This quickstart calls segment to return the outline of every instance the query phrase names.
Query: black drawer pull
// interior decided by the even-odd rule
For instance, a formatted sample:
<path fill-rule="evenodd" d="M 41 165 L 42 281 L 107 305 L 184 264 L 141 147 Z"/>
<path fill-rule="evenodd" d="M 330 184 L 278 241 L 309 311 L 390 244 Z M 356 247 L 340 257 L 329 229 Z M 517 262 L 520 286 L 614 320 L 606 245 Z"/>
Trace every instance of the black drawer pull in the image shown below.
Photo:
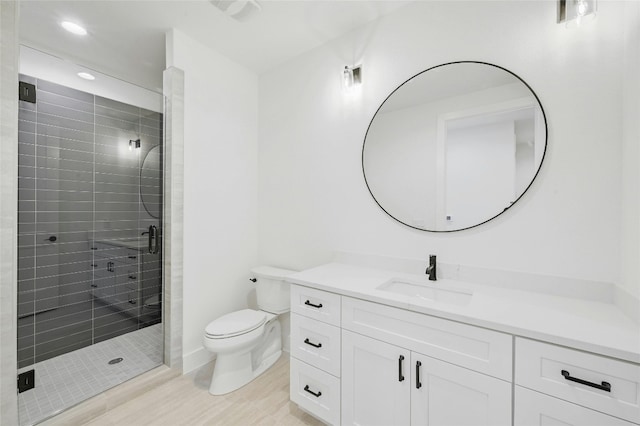
<path fill-rule="evenodd" d="M 138 279 L 137 278 L 137 276 L 133 275 L 129 275 L 128 278 L 134 280 Z"/>
<path fill-rule="evenodd" d="M 311 342 L 310 342 L 308 338 L 307 337 L 304 341 L 304 343 L 305 343 L 312 346 L 316 348 L 321 348 L 322 346 L 322 344 L 321 343 L 315 344 Z"/>
<path fill-rule="evenodd" d="M 403 374 L 403 366 L 404 356 L 402 355 L 399 356 L 398 367 L 398 379 L 400 382 L 404 381 L 405 378 Z"/>
<path fill-rule="evenodd" d="M 305 301 L 305 305 L 306 305 L 319 309 L 323 307 L 323 305 L 321 303 L 316 305 L 312 303 L 308 300 Z"/>
<path fill-rule="evenodd" d="M 588 386 L 608 392 L 611 392 L 611 384 L 607 382 L 603 381 L 599 384 L 587 381 L 579 378 L 571 377 L 569 372 L 566 370 L 562 370 L 561 373 L 564 377 L 567 380 Z"/>
<path fill-rule="evenodd" d="M 421 365 L 422 365 L 420 361 L 417 361 L 416 364 L 416 389 L 420 389 L 422 387 L 422 383 L 420 381 L 420 369 Z"/>
<path fill-rule="evenodd" d="M 130 256 L 132 255 L 128 256 L 129 259 L 137 259 L 137 256 Z"/>
<path fill-rule="evenodd" d="M 310 390 L 309 386 L 307 385 L 305 385 L 304 390 L 309 393 L 315 396 L 315 397 L 319 397 L 323 394 L 319 391 L 316 393 Z"/>
<path fill-rule="evenodd" d="M 91 264 L 90 266 L 94 268 L 95 268 L 99 265 L 95 264 Z"/>

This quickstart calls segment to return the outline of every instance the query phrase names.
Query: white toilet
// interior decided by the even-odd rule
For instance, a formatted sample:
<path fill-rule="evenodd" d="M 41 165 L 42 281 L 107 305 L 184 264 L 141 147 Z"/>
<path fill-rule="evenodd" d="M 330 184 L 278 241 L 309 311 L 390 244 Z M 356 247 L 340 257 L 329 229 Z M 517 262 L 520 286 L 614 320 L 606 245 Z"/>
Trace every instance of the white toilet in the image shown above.
<path fill-rule="evenodd" d="M 278 315 L 290 311 L 290 299 L 289 284 L 283 280 L 288 275 L 295 273 L 294 271 L 266 266 L 251 269 L 257 284 L 256 290 L 258 310 L 244 309 L 227 314 L 213 321 L 206 327 L 203 342 L 206 349 L 217 354 L 216 361 L 209 391 L 213 395 L 222 395 L 233 391 L 248 383 L 265 371 L 277 361 L 281 354 L 282 341 L 281 336 L 281 328 Z"/>

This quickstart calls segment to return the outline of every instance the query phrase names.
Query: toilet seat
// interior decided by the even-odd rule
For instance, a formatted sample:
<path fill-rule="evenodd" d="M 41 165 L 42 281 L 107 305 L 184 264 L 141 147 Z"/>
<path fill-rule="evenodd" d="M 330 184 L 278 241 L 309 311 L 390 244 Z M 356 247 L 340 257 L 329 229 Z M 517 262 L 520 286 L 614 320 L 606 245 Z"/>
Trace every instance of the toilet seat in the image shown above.
<path fill-rule="evenodd" d="M 208 324 L 205 330 L 206 337 L 213 339 L 221 339 L 228 338 L 248 333 L 262 326 L 267 320 L 265 312 L 248 309 L 245 309 L 227 314 L 215 320 Z"/>

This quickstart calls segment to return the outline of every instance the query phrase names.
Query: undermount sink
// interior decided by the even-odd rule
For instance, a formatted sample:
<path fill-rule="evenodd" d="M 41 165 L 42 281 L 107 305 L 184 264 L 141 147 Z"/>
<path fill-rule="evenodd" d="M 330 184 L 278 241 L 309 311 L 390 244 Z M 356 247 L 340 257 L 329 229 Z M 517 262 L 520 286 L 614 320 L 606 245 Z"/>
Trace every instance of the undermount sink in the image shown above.
<path fill-rule="evenodd" d="M 392 279 L 377 287 L 378 290 L 407 296 L 429 301 L 459 305 L 466 305 L 472 300 L 473 292 L 468 290 L 456 288 L 446 288 L 447 281 L 436 281 L 442 284 L 430 284 L 414 282 L 404 279 Z"/>

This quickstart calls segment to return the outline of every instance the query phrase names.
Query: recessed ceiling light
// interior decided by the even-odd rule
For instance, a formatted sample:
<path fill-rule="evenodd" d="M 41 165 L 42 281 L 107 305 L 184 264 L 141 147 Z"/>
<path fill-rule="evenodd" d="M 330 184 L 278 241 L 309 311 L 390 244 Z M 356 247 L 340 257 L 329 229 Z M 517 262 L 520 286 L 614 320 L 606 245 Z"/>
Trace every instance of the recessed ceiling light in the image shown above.
<path fill-rule="evenodd" d="M 79 35 L 85 35 L 87 34 L 87 30 L 83 27 L 75 23 L 69 21 L 65 21 L 61 23 L 61 25 L 64 29 L 74 34 Z"/>
<path fill-rule="evenodd" d="M 84 72 L 81 72 L 77 73 L 77 75 L 82 78 L 88 80 L 95 80 L 95 76 L 92 75 L 92 74 Z"/>

